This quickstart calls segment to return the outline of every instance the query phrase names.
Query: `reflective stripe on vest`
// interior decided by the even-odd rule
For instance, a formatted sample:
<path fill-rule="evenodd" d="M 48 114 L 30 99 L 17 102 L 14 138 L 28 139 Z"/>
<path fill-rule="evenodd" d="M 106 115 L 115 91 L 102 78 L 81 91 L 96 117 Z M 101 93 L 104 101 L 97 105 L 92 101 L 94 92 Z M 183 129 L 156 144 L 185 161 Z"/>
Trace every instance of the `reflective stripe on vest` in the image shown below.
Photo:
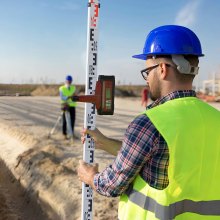
<path fill-rule="evenodd" d="M 133 189 L 125 193 L 129 198 L 129 200 L 144 209 L 152 212 L 156 214 L 154 215 L 161 220 L 173 219 L 174 218 L 178 215 L 188 212 L 190 212 L 202 215 L 220 215 L 220 200 L 212 201 L 197 201 L 197 202 L 190 200 L 185 200 L 179 201 L 168 206 L 162 206 L 162 205 L 158 203 L 153 199 L 144 195 L 136 190 Z"/>

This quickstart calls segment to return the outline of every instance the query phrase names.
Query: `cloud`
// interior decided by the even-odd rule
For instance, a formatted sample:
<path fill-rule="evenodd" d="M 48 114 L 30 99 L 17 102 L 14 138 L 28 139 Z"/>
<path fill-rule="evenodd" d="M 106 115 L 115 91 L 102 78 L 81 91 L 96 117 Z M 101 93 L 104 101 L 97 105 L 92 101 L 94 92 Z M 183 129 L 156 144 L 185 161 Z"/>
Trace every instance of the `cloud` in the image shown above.
<path fill-rule="evenodd" d="M 200 1 L 198 0 L 194 0 L 192 1 L 190 0 L 178 13 L 175 19 L 175 24 L 180 25 L 187 26 L 191 26 L 195 24 L 193 23 L 196 23 L 197 12 L 199 7 Z"/>

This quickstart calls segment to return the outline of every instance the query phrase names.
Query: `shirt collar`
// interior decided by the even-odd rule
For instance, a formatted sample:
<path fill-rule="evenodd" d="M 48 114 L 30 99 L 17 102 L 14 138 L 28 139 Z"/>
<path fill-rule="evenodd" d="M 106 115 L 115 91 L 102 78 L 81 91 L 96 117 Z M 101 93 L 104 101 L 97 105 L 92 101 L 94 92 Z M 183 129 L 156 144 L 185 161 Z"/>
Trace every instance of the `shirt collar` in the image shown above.
<path fill-rule="evenodd" d="M 170 93 L 163 97 L 159 99 L 158 99 L 152 103 L 148 106 L 147 107 L 146 109 L 150 109 L 157 106 L 162 104 L 170 100 L 177 99 L 177 98 L 192 97 L 196 97 L 196 92 L 193 90 L 181 90 L 179 91 L 175 91 Z"/>

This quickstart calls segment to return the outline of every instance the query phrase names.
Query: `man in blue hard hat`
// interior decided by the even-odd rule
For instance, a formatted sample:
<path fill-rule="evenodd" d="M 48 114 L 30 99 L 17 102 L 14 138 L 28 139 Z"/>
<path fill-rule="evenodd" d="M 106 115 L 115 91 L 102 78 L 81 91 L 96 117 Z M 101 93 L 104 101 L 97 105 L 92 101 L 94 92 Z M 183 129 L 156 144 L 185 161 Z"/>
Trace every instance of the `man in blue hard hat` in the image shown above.
<path fill-rule="evenodd" d="M 71 84 L 73 80 L 71 75 L 67 75 L 66 78 L 65 84 L 59 88 L 59 90 L 61 101 L 61 107 L 63 111 L 63 122 L 62 131 L 65 139 L 72 138 L 76 138 L 74 131 L 75 120 L 76 112 L 75 108 L 77 104 L 71 99 L 74 94 L 76 90 L 75 86 Z M 67 111 L 68 111 L 70 116 L 71 129 L 72 129 L 71 133 L 72 137 L 68 137 L 67 132 L 67 118 L 66 120 L 67 114 L 64 113 Z"/>
<path fill-rule="evenodd" d="M 153 103 L 146 107 L 146 111 L 139 115 L 131 122 L 126 131 L 122 142 L 108 138 L 98 130 L 92 131 L 85 129 L 81 140 L 84 141 L 84 135 L 88 134 L 94 138 L 97 148 L 104 150 L 116 156 L 115 160 L 100 173 L 97 165 L 88 165 L 83 161 L 79 161 L 78 174 L 79 179 L 89 185 L 97 192 L 105 196 L 115 197 L 120 196 L 118 219 L 123 220 L 154 220 L 158 219 L 169 220 L 173 219 L 186 220 L 220 219 L 220 173 L 218 169 L 220 165 L 220 137 L 219 132 L 220 112 L 206 103 L 198 99 L 195 92 L 192 88 L 193 79 L 198 73 L 199 57 L 203 56 L 199 39 L 191 30 L 183 26 L 167 25 L 156 28 L 149 33 L 145 42 L 143 53 L 132 57 L 146 61 L 146 68 L 140 71 L 146 83 Z"/>

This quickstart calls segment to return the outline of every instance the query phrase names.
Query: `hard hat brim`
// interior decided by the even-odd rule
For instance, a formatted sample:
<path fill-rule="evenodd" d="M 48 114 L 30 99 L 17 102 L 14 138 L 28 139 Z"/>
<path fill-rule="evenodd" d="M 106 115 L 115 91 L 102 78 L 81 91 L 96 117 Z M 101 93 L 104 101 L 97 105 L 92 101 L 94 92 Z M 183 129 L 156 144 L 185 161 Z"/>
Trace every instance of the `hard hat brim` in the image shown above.
<path fill-rule="evenodd" d="M 133 55 L 132 58 L 140 59 L 143 60 L 147 60 L 147 55 L 145 54 L 140 54 L 136 55 Z"/>

